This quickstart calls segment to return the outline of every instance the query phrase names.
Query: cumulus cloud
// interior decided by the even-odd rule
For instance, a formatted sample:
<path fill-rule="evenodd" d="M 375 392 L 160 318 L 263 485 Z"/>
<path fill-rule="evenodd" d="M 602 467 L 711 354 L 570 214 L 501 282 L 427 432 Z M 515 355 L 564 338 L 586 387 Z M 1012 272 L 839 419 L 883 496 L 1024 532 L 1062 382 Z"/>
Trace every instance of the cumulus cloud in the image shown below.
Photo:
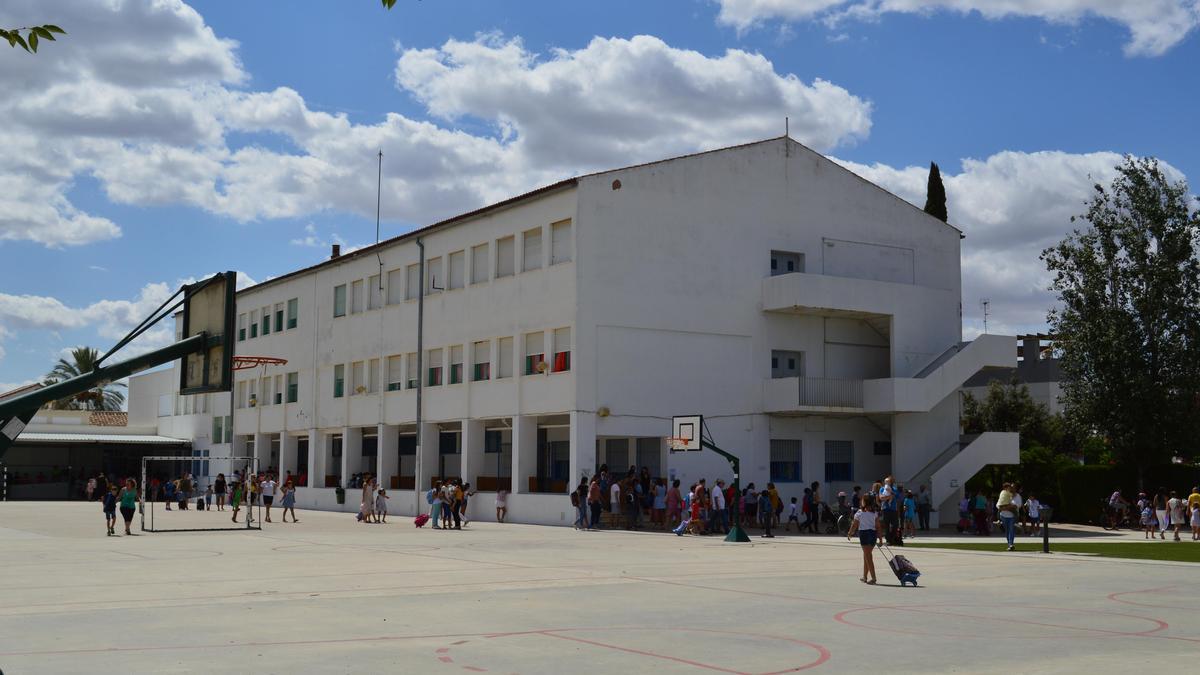
<path fill-rule="evenodd" d="M 1123 25 L 1131 34 L 1123 50 L 1130 56 L 1159 56 L 1175 46 L 1200 24 L 1200 1 L 1196 0 L 715 0 L 719 5 L 718 21 L 743 31 L 772 20 L 789 21 L 821 20 L 831 25 L 850 19 L 873 20 L 887 13 L 929 14 L 939 11 L 950 11 L 965 14 L 975 13 L 992 20 L 1013 17 L 1032 17 L 1054 23 L 1075 24 L 1087 18 L 1097 18 Z"/>
<path fill-rule="evenodd" d="M 962 243 L 962 276 L 965 331 L 971 335 L 982 331 L 981 299 L 990 299 L 989 331 L 1014 333 L 1043 330 L 1047 311 L 1055 303 L 1055 296 L 1046 289 L 1051 279 L 1039 257 L 1041 251 L 1061 241 L 1073 228 L 1087 225 L 1070 222 L 1071 217 L 1083 214 L 1095 183 L 1110 184 L 1123 157 L 1113 151 L 1076 154 L 1061 152 L 1021 152 L 1005 151 L 983 159 L 964 159 L 960 173 L 941 172 L 946 191 L 950 223 L 962 229 L 966 236 Z M 881 164 L 866 165 L 838 160 L 842 165 L 921 208 L 925 202 L 928 166 L 893 167 Z M 1159 163 L 1173 180 L 1183 179 L 1183 174 L 1167 163 Z"/>
<path fill-rule="evenodd" d="M 544 56 L 529 52 L 519 39 L 491 35 L 398 53 L 395 84 L 425 105 L 434 122 L 391 113 L 375 123 L 352 123 L 346 115 L 311 110 L 300 93 L 286 87 L 262 92 L 243 88 L 249 77 L 238 60 L 236 42 L 217 37 L 199 14 L 179 0 L 110 0 L 104 3 L 64 0 L 54 18 L 72 34 L 34 58 L 18 54 L 0 61 L 0 87 L 23 94 L 0 99 L 0 143 L 9 159 L 0 167 L 0 240 L 29 240 L 53 247 L 80 245 L 121 236 L 121 226 L 102 215 L 84 212 L 67 197 L 80 176 L 92 178 L 113 204 L 191 206 L 243 222 L 335 211 L 374 216 L 376 151 L 385 153 L 383 217 L 395 221 L 427 223 L 576 173 L 778 135 L 785 115 L 791 117 L 795 136 L 820 150 L 863 139 L 870 131 L 870 103 L 823 79 L 807 82 L 779 71 L 763 56 L 739 50 L 712 55 L 673 48 L 657 38 L 596 39 L 580 50 L 557 49 Z M 44 19 L 44 7 L 36 0 L 13 0 L 0 9 L 0 24 L 19 25 Z M 454 128 L 463 117 L 484 131 L 473 133 Z"/>

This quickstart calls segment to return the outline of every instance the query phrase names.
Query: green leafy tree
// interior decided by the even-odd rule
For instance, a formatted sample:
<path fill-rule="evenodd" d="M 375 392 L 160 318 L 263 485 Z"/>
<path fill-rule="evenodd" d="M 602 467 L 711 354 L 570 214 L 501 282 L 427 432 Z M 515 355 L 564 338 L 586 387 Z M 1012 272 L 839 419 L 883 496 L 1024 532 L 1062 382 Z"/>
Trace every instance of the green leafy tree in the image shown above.
<path fill-rule="evenodd" d="M 1125 158 L 1110 186 L 1095 185 L 1095 193 L 1082 219 L 1089 223 L 1040 256 L 1054 276 L 1050 289 L 1058 293 L 1059 307 L 1050 311 L 1047 319 L 1057 339 L 1063 378 L 1063 398 L 1069 422 L 1082 436 L 1100 435 L 1114 460 L 1137 467 L 1140 482 L 1147 466 L 1166 462 L 1174 452 L 1193 445 L 1200 429 L 1200 268 L 1196 248 L 1200 238 L 1200 217 L 1185 182 L 1168 180 L 1155 159 Z"/>
<path fill-rule="evenodd" d="M 127 386 L 122 383 L 106 383 L 57 402 L 52 406 L 61 409 L 86 410 L 104 410 L 111 411 L 120 410 L 125 400 L 124 394 L 117 389 Z M 93 371 L 100 356 L 97 350 L 89 347 L 78 347 L 72 350 L 70 360 L 60 359 L 53 369 L 47 376 L 47 383 L 51 384 L 68 380 Z"/>
<path fill-rule="evenodd" d="M 949 221 L 946 201 L 946 195 L 939 168 L 936 163 L 931 162 L 927 186 L 927 200 L 924 207 L 925 212 L 945 222 Z"/>
<path fill-rule="evenodd" d="M 19 46 L 31 53 L 36 53 L 41 40 L 56 41 L 55 34 L 67 34 L 62 28 L 52 24 L 43 24 L 45 25 L 5 29 L 0 29 L 0 39 L 7 40 L 12 48 Z M 25 32 L 24 37 L 21 32 Z"/>
<path fill-rule="evenodd" d="M 1020 464 L 1016 466 L 994 466 L 981 472 L 971 480 L 970 488 L 979 487 L 994 494 L 1003 482 L 1012 480 L 1021 484 L 1026 494 L 1037 494 L 1041 499 L 1054 501 L 1061 492 L 1058 476 L 1065 467 L 1076 465 L 1075 461 L 1061 451 L 1064 444 L 1064 428 L 1058 416 L 1050 414 L 1046 406 L 1034 400 L 1025 384 L 1014 379 L 1006 383 L 992 381 L 989 385 L 987 395 L 981 400 L 968 393 L 963 396 L 963 424 L 965 433 L 974 434 L 989 431 L 1020 432 Z"/>

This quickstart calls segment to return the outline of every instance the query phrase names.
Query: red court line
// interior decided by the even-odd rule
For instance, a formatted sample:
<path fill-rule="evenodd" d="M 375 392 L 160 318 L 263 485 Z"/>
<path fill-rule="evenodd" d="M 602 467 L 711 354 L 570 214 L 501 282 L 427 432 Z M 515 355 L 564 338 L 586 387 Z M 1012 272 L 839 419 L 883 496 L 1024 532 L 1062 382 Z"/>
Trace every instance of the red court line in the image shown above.
<path fill-rule="evenodd" d="M 1166 637 L 1153 634 L 1170 627 L 1167 623 L 1157 619 L 1133 615 L 1108 612 L 1101 612 L 1106 615 L 1137 619 L 1158 624 L 1155 628 L 1145 631 L 1131 632 L 1089 627 L 1084 627 L 994 616 L 983 616 L 958 612 L 941 611 L 917 606 L 883 606 L 853 608 L 834 615 L 834 620 L 849 626 L 892 633 L 900 632 L 915 635 L 928 635 L 928 633 L 908 631 L 891 626 L 884 628 L 854 623 L 846 619 L 846 615 L 867 610 L 888 610 L 907 611 L 952 617 L 976 619 L 982 620 L 1097 633 L 1114 636 L 1131 637 Z M 1090 610 L 1082 610 L 1019 605 L 1002 605 L 1006 607 L 1014 607 L 1022 609 L 1040 609 L 1081 614 L 1090 614 Z M 1028 636 L 1014 639 L 1058 639 L 1066 636 Z"/>
<path fill-rule="evenodd" d="M 676 657 L 625 647 L 574 637 L 545 632 L 543 635 L 582 643 L 655 658 L 672 661 L 705 669 L 736 675 L 753 675 L 745 672 L 733 670 Z"/>

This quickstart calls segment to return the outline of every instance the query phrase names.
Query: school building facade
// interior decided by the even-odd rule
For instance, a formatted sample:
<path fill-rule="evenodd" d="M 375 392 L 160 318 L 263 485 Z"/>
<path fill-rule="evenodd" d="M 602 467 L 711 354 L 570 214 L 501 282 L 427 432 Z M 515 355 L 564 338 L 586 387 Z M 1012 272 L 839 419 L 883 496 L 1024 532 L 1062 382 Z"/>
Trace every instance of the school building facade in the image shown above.
<path fill-rule="evenodd" d="M 669 455 L 665 442 L 673 414 L 703 414 L 713 441 L 742 458 L 742 484 L 775 482 L 786 499 L 819 480 L 827 496 L 892 472 L 906 485 L 931 484 L 937 505 L 955 500 L 964 481 L 986 464 L 1018 461 L 1016 434 L 985 434 L 966 444 L 959 437 L 960 386 L 982 369 L 1015 365 L 1015 338 L 992 335 L 961 341 L 960 232 L 790 139 L 775 139 L 573 178 L 239 291 L 237 354 L 287 358 L 287 365 L 238 372 L 233 393 L 178 397 L 178 372 L 167 370 L 136 376 L 130 383 L 130 422 L 155 423 L 163 436 L 192 439 L 193 455 L 255 454 L 266 465 L 309 479 L 297 494 L 300 507 L 355 510 L 359 502 L 351 490 L 343 507 L 335 504 L 334 487 L 360 471 L 380 475 L 394 513 L 413 513 L 433 479 L 460 477 L 481 491 L 471 506 L 479 516 L 490 512 L 496 489 L 509 489 L 509 516 L 518 523 L 569 524 L 574 519 L 566 492 L 603 463 L 621 471 L 633 464 L 684 482 L 732 477 L 727 462 L 709 452 Z M 418 297 L 424 293 L 422 356 L 418 371 Z M 418 445 L 417 382 L 424 400 Z"/>

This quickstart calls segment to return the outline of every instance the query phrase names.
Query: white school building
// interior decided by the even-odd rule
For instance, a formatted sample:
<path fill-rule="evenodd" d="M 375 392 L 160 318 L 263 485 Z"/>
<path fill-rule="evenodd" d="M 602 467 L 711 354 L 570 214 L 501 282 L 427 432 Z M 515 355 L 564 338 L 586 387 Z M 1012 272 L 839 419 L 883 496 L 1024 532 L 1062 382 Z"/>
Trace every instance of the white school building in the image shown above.
<path fill-rule="evenodd" d="M 265 466 L 309 479 L 296 495 L 299 507 L 356 510 L 359 497 L 350 489 L 343 508 L 335 504 L 335 487 L 361 471 L 381 476 L 393 513 L 412 514 L 434 478 L 460 477 L 480 490 L 470 509 L 486 518 L 497 489 L 507 489 L 510 519 L 517 522 L 569 525 L 574 519 L 566 492 L 603 463 L 622 473 L 632 464 L 683 482 L 732 477 L 728 463 L 711 452 L 668 454 L 672 415 L 703 414 L 714 443 L 741 457 L 742 484 L 774 482 L 786 500 L 818 480 L 826 497 L 892 473 L 906 486 L 932 485 L 936 507 L 951 508 L 963 482 L 986 464 L 1018 462 L 1017 435 L 989 433 L 961 443 L 959 387 L 982 368 L 1015 366 L 1015 338 L 989 335 L 964 344 L 961 331 L 960 231 L 786 137 L 572 178 L 239 291 L 236 353 L 287 358 L 287 365 L 237 372 L 234 393 L 178 397 L 178 371 L 163 370 L 130 379 L 130 423 L 157 425 L 159 435 L 190 440 L 196 456 L 255 454 Z M 424 292 L 423 372 L 418 372 L 418 295 Z M 422 444 L 417 446 L 417 381 L 423 382 Z M 422 246 L 427 274 L 419 277 Z"/>

